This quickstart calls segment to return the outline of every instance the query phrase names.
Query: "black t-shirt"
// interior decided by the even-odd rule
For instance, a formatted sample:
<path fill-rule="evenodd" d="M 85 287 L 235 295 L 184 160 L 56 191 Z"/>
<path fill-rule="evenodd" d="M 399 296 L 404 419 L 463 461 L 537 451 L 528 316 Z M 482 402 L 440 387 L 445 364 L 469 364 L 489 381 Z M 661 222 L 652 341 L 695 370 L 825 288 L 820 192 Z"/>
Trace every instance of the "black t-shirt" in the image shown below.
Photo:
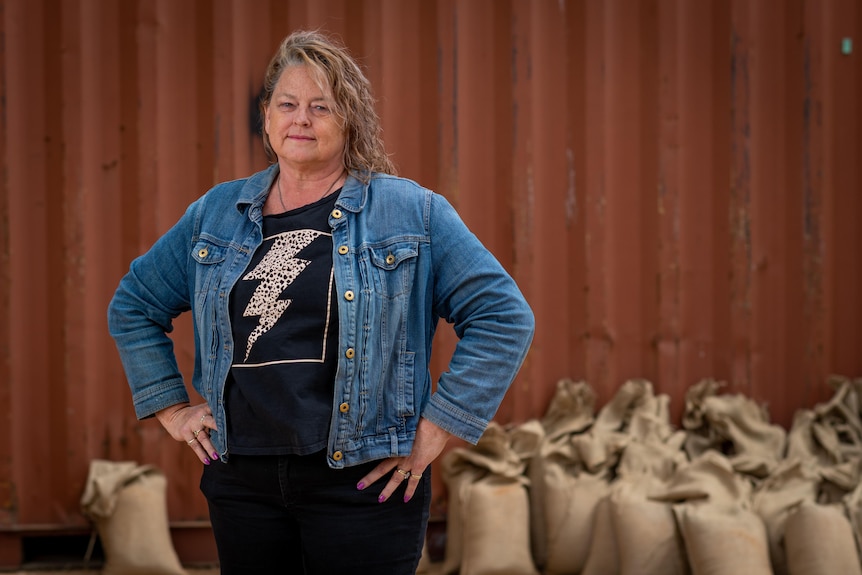
<path fill-rule="evenodd" d="M 227 432 L 230 451 L 239 454 L 292 454 L 305 455 L 325 449 L 330 423 L 338 341 L 338 319 L 332 257 L 332 240 L 328 217 L 339 194 L 333 193 L 315 203 L 285 213 L 263 217 L 263 241 L 231 293 L 230 308 L 235 352 L 226 387 Z"/>

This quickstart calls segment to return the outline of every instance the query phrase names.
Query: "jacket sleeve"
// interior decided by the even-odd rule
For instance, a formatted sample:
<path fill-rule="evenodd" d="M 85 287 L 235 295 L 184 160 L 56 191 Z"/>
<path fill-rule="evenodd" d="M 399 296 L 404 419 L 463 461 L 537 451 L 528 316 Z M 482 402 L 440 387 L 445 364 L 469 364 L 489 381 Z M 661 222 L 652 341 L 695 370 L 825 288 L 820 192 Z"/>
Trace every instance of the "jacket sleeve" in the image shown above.
<path fill-rule="evenodd" d="M 434 276 L 433 297 L 434 313 L 451 323 L 459 340 L 446 370 L 439 379 L 436 391 L 423 411 L 422 416 L 463 439 L 475 444 L 495 414 L 505 394 L 521 367 L 533 338 L 535 326 L 533 313 L 514 280 L 494 256 L 466 226 L 448 201 L 440 195 L 433 194 L 429 222 Z"/>
<path fill-rule="evenodd" d="M 145 253 L 133 261 L 127 274 L 122 278 L 108 307 L 108 327 L 117 347 L 131 391 L 136 414 L 139 419 L 152 416 L 155 412 L 175 404 L 190 401 L 175 355 L 172 341 L 168 334 L 173 330 L 173 319 L 190 308 L 188 273 L 188 261 L 197 204 L 192 204 L 181 219 Z"/>

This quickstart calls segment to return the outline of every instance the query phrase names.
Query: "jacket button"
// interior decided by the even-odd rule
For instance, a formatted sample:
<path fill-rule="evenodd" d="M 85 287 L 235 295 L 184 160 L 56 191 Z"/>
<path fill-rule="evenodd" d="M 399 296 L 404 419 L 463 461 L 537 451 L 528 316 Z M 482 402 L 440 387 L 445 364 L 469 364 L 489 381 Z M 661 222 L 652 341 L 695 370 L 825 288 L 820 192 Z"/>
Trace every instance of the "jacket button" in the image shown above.
<path fill-rule="evenodd" d="M 344 255 L 348 253 L 349 249 L 346 245 L 339 246 L 338 251 L 338 252 L 340 255 Z"/>
<path fill-rule="evenodd" d="M 345 352 L 345 356 L 349 359 L 350 359 L 354 358 L 355 354 L 355 352 L 354 348 L 348 348 Z"/>
<path fill-rule="evenodd" d="M 208 253 L 208 249 L 207 248 L 203 248 L 199 250 L 198 255 L 202 259 L 207 257 Z"/>
<path fill-rule="evenodd" d="M 349 405 L 347 402 L 343 402 L 345 403 L 340 404 L 339 409 L 341 413 L 347 413 L 349 410 Z"/>
<path fill-rule="evenodd" d="M 331 214 L 333 218 L 340 219 L 342 216 L 342 212 L 338 209 L 334 209 L 331 213 Z"/>
<path fill-rule="evenodd" d="M 349 290 L 344 293 L 344 298 L 348 301 L 353 301 L 354 297 L 354 292 L 351 290 Z"/>
<path fill-rule="evenodd" d="M 340 451 L 336 451 L 331 456 L 334 461 L 340 461 L 343 457 L 343 453 Z"/>
<path fill-rule="evenodd" d="M 394 263 L 395 262 L 395 258 L 394 255 L 390 254 L 388 254 L 386 258 L 386 263 L 390 265 Z"/>

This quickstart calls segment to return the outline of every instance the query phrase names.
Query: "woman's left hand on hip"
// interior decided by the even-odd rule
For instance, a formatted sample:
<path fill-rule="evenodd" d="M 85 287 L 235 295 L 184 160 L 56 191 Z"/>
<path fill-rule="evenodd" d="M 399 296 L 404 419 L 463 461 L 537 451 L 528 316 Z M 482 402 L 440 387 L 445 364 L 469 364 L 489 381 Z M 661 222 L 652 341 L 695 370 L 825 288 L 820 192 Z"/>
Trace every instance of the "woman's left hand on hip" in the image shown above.
<path fill-rule="evenodd" d="M 452 435 L 435 424 L 421 417 L 419 422 L 413 447 L 409 456 L 388 458 L 382 461 L 356 485 L 361 491 L 384 477 L 390 477 L 378 499 L 381 503 L 387 501 L 396 490 L 405 482 L 406 486 L 403 501 L 408 502 L 413 496 L 420 482 L 423 473 L 442 452 L 447 442 Z"/>

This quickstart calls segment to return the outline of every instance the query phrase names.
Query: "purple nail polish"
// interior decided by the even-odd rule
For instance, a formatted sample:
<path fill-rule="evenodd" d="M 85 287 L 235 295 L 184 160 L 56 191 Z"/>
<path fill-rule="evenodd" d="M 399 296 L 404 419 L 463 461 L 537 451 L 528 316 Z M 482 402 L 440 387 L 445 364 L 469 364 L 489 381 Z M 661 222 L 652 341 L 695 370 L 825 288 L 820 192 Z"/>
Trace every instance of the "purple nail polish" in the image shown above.
<path fill-rule="evenodd" d="M 409 497 L 405 495 L 403 501 L 405 502 L 403 503 L 408 503 L 410 501 L 410 497 Z"/>
<path fill-rule="evenodd" d="M 378 502 L 381 503 L 385 501 L 386 499 L 386 497 L 385 496 L 381 494 L 378 498 Z"/>
<path fill-rule="evenodd" d="M 365 488 L 365 484 L 363 482 L 359 482 L 356 486 L 358 490 L 362 490 Z"/>
<path fill-rule="evenodd" d="M 213 460 L 218 460 L 218 453 L 214 451 L 212 455 Z"/>
<path fill-rule="evenodd" d="M 209 458 L 205 458 L 204 460 L 204 464 L 209 466 L 210 462 Z"/>

